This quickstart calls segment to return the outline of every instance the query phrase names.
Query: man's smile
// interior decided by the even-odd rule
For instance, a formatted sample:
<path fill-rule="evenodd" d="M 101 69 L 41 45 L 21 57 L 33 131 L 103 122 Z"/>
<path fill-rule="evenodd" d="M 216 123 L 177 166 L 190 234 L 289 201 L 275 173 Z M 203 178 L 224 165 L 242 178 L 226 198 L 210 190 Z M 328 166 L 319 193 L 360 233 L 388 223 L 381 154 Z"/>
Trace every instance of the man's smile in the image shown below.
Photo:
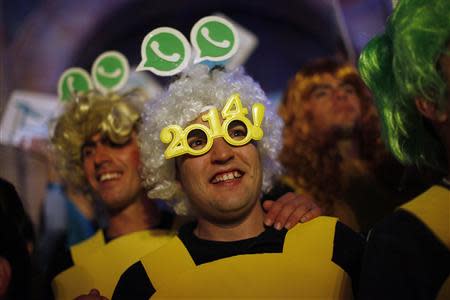
<path fill-rule="evenodd" d="M 210 182 L 214 184 L 230 181 L 236 179 L 241 178 L 244 174 L 242 171 L 238 170 L 231 170 L 233 171 L 222 172 L 213 176 L 213 177 Z"/>

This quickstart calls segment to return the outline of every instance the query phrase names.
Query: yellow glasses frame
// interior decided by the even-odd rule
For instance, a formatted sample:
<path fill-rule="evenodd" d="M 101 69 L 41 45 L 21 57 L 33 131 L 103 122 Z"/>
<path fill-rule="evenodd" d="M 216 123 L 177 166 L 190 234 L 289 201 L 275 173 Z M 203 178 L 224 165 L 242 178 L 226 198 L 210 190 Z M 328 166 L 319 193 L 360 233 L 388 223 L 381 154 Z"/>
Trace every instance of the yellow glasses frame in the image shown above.
<path fill-rule="evenodd" d="M 260 140 L 263 136 L 263 132 L 261 125 L 264 116 L 265 108 L 263 104 L 259 103 L 252 104 L 252 113 L 253 123 L 246 117 L 248 110 L 242 106 L 240 95 L 236 93 L 229 97 L 221 113 L 223 121 L 221 124 L 217 108 L 212 108 L 206 114 L 202 115 L 202 120 L 209 123 L 209 127 L 202 124 L 192 124 L 188 126 L 183 130 L 179 125 L 170 125 L 162 129 L 160 135 L 160 139 L 163 143 L 168 144 L 167 148 L 164 153 L 165 158 L 168 159 L 186 154 L 197 156 L 207 153 L 212 148 L 214 138 L 223 137 L 227 143 L 233 146 L 243 146 L 252 140 Z M 188 136 L 194 130 L 200 130 L 204 132 L 207 138 L 206 145 L 200 149 L 195 149 L 191 148 L 188 142 Z M 247 134 L 243 139 L 239 140 L 233 139 L 228 132 L 228 127 L 232 121 L 239 121 L 243 123 L 247 130 Z"/>

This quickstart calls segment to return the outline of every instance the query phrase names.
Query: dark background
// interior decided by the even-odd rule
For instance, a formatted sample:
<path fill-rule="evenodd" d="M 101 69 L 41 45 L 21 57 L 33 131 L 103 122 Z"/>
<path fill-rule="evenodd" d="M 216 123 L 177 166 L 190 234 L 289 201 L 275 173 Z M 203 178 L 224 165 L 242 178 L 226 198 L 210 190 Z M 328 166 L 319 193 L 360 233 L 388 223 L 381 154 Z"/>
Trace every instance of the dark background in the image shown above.
<path fill-rule="evenodd" d="M 96 57 L 106 50 L 118 50 L 126 55 L 132 66 L 140 62 L 140 44 L 147 33 L 159 26 L 169 26 L 180 30 L 187 38 L 194 23 L 202 17 L 219 12 L 224 14 L 257 36 L 260 43 L 245 64 L 246 71 L 259 82 L 271 98 L 275 100 L 280 96 L 288 81 L 305 62 L 315 57 L 341 55 L 355 62 L 358 54 L 367 41 L 383 29 L 383 25 L 392 9 L 390 0 L 231 0 L 224 1 L 218 0 L 79 0 L 75 1 L 63 0 L 58 1 L 30 0 L 0 0 L 0 116 L 2 116 L 11 92 L 18 89 L 56 94 L 57 81 L 62 72 L 69 67 L 78 66 L 89 70 Z M 13 182 L 25 200 L 25 204 L 36 224 L 40 203 L 45 185 L 45 168 L 17 148 L 0 145 L 0 175 Z M 165 84 L 167 79 L 156 78 L 161 84 Z"/>

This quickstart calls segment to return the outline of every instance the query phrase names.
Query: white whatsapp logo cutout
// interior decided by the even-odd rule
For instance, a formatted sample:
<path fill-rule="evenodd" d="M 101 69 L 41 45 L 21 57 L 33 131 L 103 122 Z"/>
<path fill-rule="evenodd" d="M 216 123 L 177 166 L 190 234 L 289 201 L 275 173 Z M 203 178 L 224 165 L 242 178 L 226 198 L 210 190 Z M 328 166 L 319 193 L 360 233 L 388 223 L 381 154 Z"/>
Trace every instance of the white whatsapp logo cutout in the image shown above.
<path fill-rule="evenodd" d="M 195 51 L 194 63 L 198 63 L 207 60 L 217 62 L 224 61 L 234 55 L 237 51 L 239 47 L 239 38 L 238 33 L 233 24 L 224 18 L 216 16 L 207 16 L 196 22 L 190 33 L 190 40 Z M 207 47 L 199 45 L 199 43 L 197 39 L 199 30 L 201 36 L 209 43 L 215 47 L 222 49 L 226 49 L 232 46 L 232 48 L 227 51 L 223 55 L 215 56 L 208 55 L 208 51 Z M 207 27 L 208 23 L 215 24 L 213 23 L 218 23 L 229 30 L 231 34 L 227 37 L 227 33 L 223 31 L 219 32 L 219 35 L 215 37 L 211 36 L 209 28 Z M 233 45 L 231 45 L 231 39 L 233 39 Z M 219 38 L 222 40 L 215 40 Z"/>
<path fill-rule="evenodd" d="M 191 61 L 191 45 L 196 51 L 196 57 L 193 62 L 198 63 L 207 60 L 215 62 L 222 62 L 233 56 L 237 51 L 239 47 L 239 37 L 237 32 L 231 22 L 221 17 L 215 16 L 209 16 L 201 19 L 195 24 L 190 32 L 191 44 L 187 41 L 183 34 L 177 30 L 170 27 L 160 27 L 149 32 L 145 37 L 141 45 L 141 61 L 135 71 L 142 71 L 147 70 L 159 76 L 171 76 L 183 71 Z"/>
<path fill-rule="evenodd" d="M 83 69 L 78 67 L 74 67 L 66 70 L 60 77 L 58 83 L 58 96 L 60 100 L 69 100 L 71 96 L 76 94 L 78 92 L 85 91 L 89 90 L 93 88 L 93 85 L 89 73 Z M 80 87 L 82 86 L 76 87 L 76 77 L 78 77 L 84 82 L 86 86 Z M 64 86 L 66 83 L 66 88 L 70 95 L 67 95 L 65 92 Z M 82 84 L 80 81 L 78 84 Z"/>
<path fill-rule="evenodd" d="M 122 71 L 121 69 L 117 69 L 110 73 L 105 70 L 103 66 L 100 66 L 97 71 L 99 74 L 105 77 L 113 79 L 117 78 L 122 75 Z"/>
<path fill-rule="evenodd" d="M 69 75 L 69 77 L 67 79 L 67 84 L 68 90 L 72 93 L 76 92 L 75 91 L 74 83 L 75 79 L 73 75 Z"/>
<path fill-rule="evenodd" d="M 138 71 L 148 70 L 159 76 L 172 76 L 182 71 L 188 64 L 191 57 L 191 46 L 182 33 L 175 29 L 168 27 L 162 27 L 155 29 L 146 35 L 141 45 L 141 56 L 142 60 L 136 69 Z M 164 46 L 165 52 L 161 51 L 161 43 Z M 167 53 L 167 49 L 172 49 L 172 53 Z"/>
<path fill-rule="evenodd" d="M 102 54 L 96 58 L 93 65 L 91 70 L 91 74 L 94 84 L 99 91 L 104 94 L 111 91 L 117 91 L 121 89 L 126 83 L 128 79 L 129 75 L 129 64 L 127 59 L 122 53 L 115 51 L 107 51 Z M 108 72 L 103 64 L 104 64 L 106 59 L 115 62 L 116 66 L 114 70 Z M 114 80 L 115 79 L 119 80 L 113 84 L 107 84 L 103 82 L 101 77 Z"/>
<path fill-rule="evenodd" d="M 201 29 L 201 33 L 204 38 L 209 42 L 215 46 L 221 48 L 228 48 L 230 45 L 230 41 L 228 40 L 221 41 L 221 42 L 213 40 L 210 36 L 208 28 L 205 27 Z"/>
<path fill-rule="evenodd" d="M 158 42 L 156 41 L 152 41 L 150 46 L 151 48 L 155 53 L 157 55 L 163 59 L 167 61 L 175 63 L 176 62 L 180 60 L 181 56 L 179 53 L 174 53 L 171 55 L 167 55 L 165 54 L 160 50 L 160 46 Z"/>

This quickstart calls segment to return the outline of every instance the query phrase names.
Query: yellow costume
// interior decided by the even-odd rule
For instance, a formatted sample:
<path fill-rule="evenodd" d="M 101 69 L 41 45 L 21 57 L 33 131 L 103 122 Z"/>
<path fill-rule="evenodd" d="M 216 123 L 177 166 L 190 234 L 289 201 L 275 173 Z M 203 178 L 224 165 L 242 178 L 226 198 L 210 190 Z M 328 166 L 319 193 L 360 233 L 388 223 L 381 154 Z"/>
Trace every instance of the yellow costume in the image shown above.
<path fill-rule="evenodd" d="M 434 186 L 414 199 L 403 205 L 401 208 L 408 211 L 419 219 L 446 245 L 449 250 L 450 248 L 450 190 L 440 186 Z"/>
<path fill-rule="evenodd" d="M 409 212 L 421 220 L 436 237 L 450 250 L 450 190 L 440 186 L 434 186 L 411 201 L 403 205 L 401 208 Z M 449 275 L 439 291 L 437 299 L 450 299 L 450 275 Z"/>
<path fill-rule="evenodd" d="M 157 249 L 170 240 L 175 235 L 172 232 L 163 230 L 148 230 L 136 232 L 117 238 L 106 244 L 103 231 L 99 230 L 94 236 L 83 242 L 70 248 L 74 266 L 68 269 L 56 276 L 52 283 L 55 299 L 60 300 L 71 300 L 82 294 L 87 294 L 93 288 L 98 289 L 102 295 L 110 299 L 121 274 L 131 265 L 137 261 L 143 256 Z"/>
<path fill-rule="evenodd" d="M 334 238 L 335 234 L 336 218 L 320 217 L 307 223 L 298 225 L 289 231 L 286 235 L 282 253 L 249 254 L 234 256 L 199 265 L 195 264 L 181 240 L 177 237 L 156 251 L 148 255 L 141 260 L 149 278 L 156 291 L 152 298 L 160 298 L 181 297 L 195 299 L 202 298 L 233 298 L 278 299 L 282 298 L 317 299 L 352 299 L 350 278 L 339 266 L 332 262 Z"/>

